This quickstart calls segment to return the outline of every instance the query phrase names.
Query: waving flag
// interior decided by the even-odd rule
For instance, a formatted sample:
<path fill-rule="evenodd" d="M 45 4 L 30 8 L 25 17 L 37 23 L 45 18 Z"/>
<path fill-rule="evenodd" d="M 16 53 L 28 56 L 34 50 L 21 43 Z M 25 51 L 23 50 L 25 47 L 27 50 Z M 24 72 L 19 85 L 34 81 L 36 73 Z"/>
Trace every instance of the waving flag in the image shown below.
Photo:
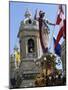
<path fill-rule="evenodd" d="M 63 5 L 59 5 L 59 8 L 57 17 L 56 24 L 59 25 L 62 21 L 62 20 L 64 17 L 64 12 L 62 6 Z"/>
<path fill-rule="evenodd" d="M 61 4 L 59 7 L 57 18 L 56 23 L 56 25 L 59 25 L 60 27 L 59 33 L 58 33 L 56 41 L 54 47 L 56 48 L 57 45 L 61 38 L 62 36 L 65 40 L 66 36 L 66 21 L 64 13 L 62 6 Z"/>
<path fill-rule="evenodd" d="M 61 45 L 58 43 L 56 47 L 57 48 L 54 48 L 55 53 L 59 56 L 61 56 Z M 55 45 L 56 40 L 53 36 L 54 43 Z"/>

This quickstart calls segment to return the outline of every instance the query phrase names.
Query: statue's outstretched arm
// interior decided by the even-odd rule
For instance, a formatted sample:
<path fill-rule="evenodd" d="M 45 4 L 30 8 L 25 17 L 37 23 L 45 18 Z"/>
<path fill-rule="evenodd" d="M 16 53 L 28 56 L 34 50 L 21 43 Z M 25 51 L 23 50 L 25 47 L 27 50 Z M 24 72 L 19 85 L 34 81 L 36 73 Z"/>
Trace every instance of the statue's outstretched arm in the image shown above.
<path fill-rule="evenodd" d="M 55 26 L 57 24 L 52 23 L 47 20 L 46 19 L 46 24 L 47 22 L 50 26 L 51 25 Z"/>

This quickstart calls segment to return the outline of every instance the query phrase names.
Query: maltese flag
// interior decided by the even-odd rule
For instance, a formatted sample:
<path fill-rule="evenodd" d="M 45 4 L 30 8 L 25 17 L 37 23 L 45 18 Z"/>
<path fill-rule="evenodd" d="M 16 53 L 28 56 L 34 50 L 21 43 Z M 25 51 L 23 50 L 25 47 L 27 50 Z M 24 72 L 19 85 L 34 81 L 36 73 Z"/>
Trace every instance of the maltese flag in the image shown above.
<path fill-rule="evenodd" d="M 59 32 L 56 39 L 55 46 L 54 45 L 55 49 L 58 44 L 61 38 L 61 37 L 66 38 L 66 21 L 64 13 L 62 6 L 63 5 L 59 5 L 58 15 L 57 16 L 56 25 L 59 25 L 60 27 Z"/>

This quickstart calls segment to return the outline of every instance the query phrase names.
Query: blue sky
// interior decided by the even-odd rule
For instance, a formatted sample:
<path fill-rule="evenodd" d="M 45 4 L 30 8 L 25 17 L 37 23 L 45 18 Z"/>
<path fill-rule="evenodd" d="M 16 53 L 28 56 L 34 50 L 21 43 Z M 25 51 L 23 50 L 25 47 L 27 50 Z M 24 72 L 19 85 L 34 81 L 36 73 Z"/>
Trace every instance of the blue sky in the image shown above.
<path fill-rule="evenodd" d="M 34 17 L 35 11 L 36 9 L 41 10 L 42 10 L 46 13 L 46 17 L 50 22 L 55 23 L 57 14 L 58 5 L 50 4 L 46 4 L 32 3 L 18 2 L 10 2 L 10 53 L 14 52 L 13 51 L 14 46 L 17 44 L 18 44 L 18 40 L 17 35 L 19 31 L 20 22 L 24 19 L 24 15 L 27 8 L 31 11 L 32 15 L 32 19 Z M 55 26 L 55 29 L 54 27 L 49 25 L 50 31 L 50 39 L 53 31 L 54 29 L 54 35 L 56 38 L 59 30 L 59 26 Z M 62 40 L 61 38 L 60 43 L 62 43 L 63 39 Z M 64 9 L 65 11 L 65 7 L 64 5 Z M 50 43 L 50 40 L 49 41 Z"/>

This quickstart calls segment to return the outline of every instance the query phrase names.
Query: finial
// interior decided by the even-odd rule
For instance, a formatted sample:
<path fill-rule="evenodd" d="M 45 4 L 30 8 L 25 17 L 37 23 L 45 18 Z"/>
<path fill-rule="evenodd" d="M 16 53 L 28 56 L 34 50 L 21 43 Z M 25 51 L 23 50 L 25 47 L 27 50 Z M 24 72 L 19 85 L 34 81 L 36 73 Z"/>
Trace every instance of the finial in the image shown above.
<path fill-rule="evenodd" d="M 37 8 L 35 11 L 34 19 L 36 20 L 37 16 Z"/>
<path fill-rule="evenodd" d="M 24 18 L 30 18 L 31 16 L 31 14 L 28 8 L 27 8 L 24 16 L 26 17 Z"/>

